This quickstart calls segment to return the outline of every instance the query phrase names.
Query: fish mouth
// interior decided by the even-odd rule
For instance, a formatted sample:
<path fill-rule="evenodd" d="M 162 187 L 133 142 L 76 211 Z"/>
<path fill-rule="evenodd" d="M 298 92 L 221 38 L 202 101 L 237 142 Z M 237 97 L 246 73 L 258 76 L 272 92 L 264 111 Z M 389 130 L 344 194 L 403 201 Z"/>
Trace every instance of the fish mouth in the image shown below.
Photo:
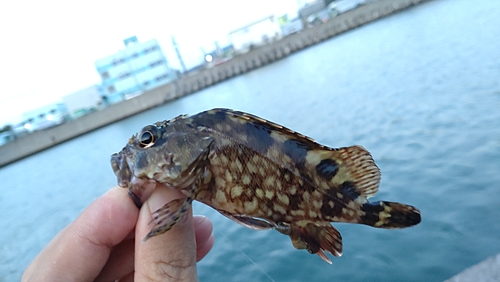
<path fill-rule="evenodd" d="M 129 187 L 132 179 L 132 174 L 129 167 L 126 157 L 120 152 L 121 153 L 116 153 L 111 156 L 111 165 L 115 175 L 116 175 L 118 183 L 119 186 L 125 188 Z"/>
<path fill-rule="evenodd" d="M 151 194 L 157 183 L 157 181 L 152 179 L 145 179 L 139 178 L 133 175 L 133 172 L 125 154 L 123 154 L 123 151 L 118 153 L 111 155 L 111 165 L 115 175 L 116 175 L 119 187 L 128 188 L 128 193 L 131 198 L 134 202 L 139 209 L 142 205 L 142 204 L 149 196 Z"/>

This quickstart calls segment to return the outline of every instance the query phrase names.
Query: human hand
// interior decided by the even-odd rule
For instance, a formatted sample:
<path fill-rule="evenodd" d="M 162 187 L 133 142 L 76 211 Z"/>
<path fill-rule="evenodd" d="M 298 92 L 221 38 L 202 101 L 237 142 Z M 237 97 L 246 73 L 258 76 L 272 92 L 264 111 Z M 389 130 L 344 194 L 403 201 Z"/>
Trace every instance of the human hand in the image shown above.
<path fill-rule="evenodd" d="M 135 281 L 197 281 L 196 263 L 207 254 L 213 245 L 212 224 L 208 218 L 201 216 L 192 217 L 192 209 L 188 212 L 184 219 L 163 235 L 151 238 L 145 242 L 141 241 L 150 230 L 151 213 L 173 199 L 184 197 L 181 192 L 171 189 L 154 189 L 152 194 L 139 211 L 127 194 L 127 189 L 114 187 L 87 207 L 77 219 L 58 234 L 27 268 L 23 276 L 23 281 Z"/>

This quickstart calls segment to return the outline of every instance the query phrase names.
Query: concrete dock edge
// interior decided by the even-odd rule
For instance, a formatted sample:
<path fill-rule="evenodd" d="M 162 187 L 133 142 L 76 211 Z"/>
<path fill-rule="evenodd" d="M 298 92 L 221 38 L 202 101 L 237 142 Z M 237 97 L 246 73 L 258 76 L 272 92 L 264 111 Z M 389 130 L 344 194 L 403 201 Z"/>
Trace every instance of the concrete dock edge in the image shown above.
<path fill-rule="evenodd" d="M 500 281 L 500 253 L 495 256 L 487 259 L 477 264 L 466 269 L 460 273 L 456 275 L 445 281 L 446 282 L 495 282 Z"/>

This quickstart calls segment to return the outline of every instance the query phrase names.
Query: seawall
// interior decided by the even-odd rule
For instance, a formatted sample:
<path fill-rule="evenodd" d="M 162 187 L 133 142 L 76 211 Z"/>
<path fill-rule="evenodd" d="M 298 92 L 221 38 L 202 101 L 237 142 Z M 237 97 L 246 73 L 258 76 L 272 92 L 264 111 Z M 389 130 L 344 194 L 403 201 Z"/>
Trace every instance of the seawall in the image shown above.
<path fill-rule="evenodd" d="M 104 126 L 183 96 L 187 95 L 225 80 L 237 75 L 242 74 L 288 56 L 293 53 L 352 29 L 408 8 L 412 6 L 430 0 L 380 0 L 369 4 L 364 5 L 333 18 L 326 23 L 305 29 L 299 33 L 294 34 L 236 57 L 222 64 L 182 78 L 176 81 L 151 90 L 133 98 L 111 106 L 104 109 L 50 129 L 39 131 L 0 146 L 0 167 L 4 166 L 23 158 Z"/>
<path fill-rule="evenodd" d="M 500 281 L 500 254 L 498 254 L 466 269 L 460 273 L 456 275 L 445 281 L 446 282 L 496 282 Z"/>

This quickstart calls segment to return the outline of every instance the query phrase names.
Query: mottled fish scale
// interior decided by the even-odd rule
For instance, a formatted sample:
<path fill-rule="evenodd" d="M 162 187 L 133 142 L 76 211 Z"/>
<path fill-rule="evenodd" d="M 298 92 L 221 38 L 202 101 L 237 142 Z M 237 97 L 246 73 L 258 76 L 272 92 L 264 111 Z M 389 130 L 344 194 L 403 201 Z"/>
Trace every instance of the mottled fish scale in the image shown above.
<path fill-rule="evenodd" d="M 355 200 L 355 186 L 368 191 L 367 196 L 374 194 L 377 190 L 380 174 L 369 153 L 362 148 L 357 146 L 348 148 L 334 149 L 320 145 L 313 140 L 282 126 L 252 115 L 223 109 L 215 109 L 192 117 L 193 124 L 203 124 L 225 138 L 234 140 L 227 146 L 222 146 L 216 149 L 224 152 L 224 162 L 222 170 L 226 171 L 235 160 L 227 158 L 232 150 L 231 145 L 235 143 L 251 148 L 250 157 L 240 160 L 248 170 L 244 171 L 244 179 L 253 179 L 254 186 L 246 190 L 257 194 L 243 194 L 242 200 L 247 201 L 247 210 L 236 198 L 230 203 L 224 204 L 226 209 L 231 206 L 247 215 L 261 217 L 268 213 L 267 207 L 275 206 L 274 218 L 289 211 L 294 221 L 311 220 L 358 222 L 364 214 L 357 205 L 346 205 L 346 199 Z M 217 189 L 224 190 L 224 198 L 221 192 L 217 192 L 216 202 L 224 203 L 232 193 L 233 185 L 221 186 L 229 182 L 224 173 L 215 177 L 219 178 Z M 289 171 L 290 181 L 281 178 L 285 171 Z M 255 202 L 253 196 L 258 198 L 259 209 L 253 209 Z M 278 201 L 273 197 L 257 197 L 260 195 L 279 195 Z M 357 181 L 358 175 L 369 175 L 370 177 Z M 246 185 L 236 184 L 236 191 Z M 290 187 L 295 187 L 295 193 L 290 194 Z M 348 167 L 357 167 L 351 172 Z M 258 185 L 261 181 L 265 185 Z M 340 169 L 340 175 L 336 175 Z M 285 202 L 289 205 L 284 207 Z M 257 125 L 252 122 L 257 121 Z"/>

